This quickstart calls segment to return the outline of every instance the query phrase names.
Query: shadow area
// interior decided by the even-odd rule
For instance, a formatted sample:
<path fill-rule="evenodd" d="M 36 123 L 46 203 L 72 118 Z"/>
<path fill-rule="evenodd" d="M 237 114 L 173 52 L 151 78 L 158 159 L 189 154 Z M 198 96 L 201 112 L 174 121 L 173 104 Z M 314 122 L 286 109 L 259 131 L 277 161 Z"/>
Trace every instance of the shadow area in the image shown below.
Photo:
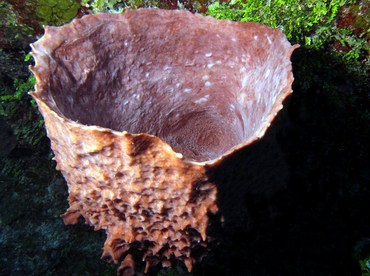
<path fill-rule="evenodd" d="M 368 138 L 370 133 L 368 96 L 366 87 L 370 82 L 361 74 L 351 71 L 349 67 L 333 57 L 326 54 L 298 50 L 293 59 L 295 78 L 293 97 L 284 102 L 284 107 L 262 139 L 230 157 L 208 174 L 218 187 L 218 203 L 221 215 L 212 218 L 208 233 L 211 241 L 210 254 L 200 265 L 195 267 L 194 275 L 362 275 L 358 259 L 370 252 L 370 245 L 358 245 L 362 239 L 370 236 L 370 220 L 368 204 L 369 193 L 370 167 Z"/>

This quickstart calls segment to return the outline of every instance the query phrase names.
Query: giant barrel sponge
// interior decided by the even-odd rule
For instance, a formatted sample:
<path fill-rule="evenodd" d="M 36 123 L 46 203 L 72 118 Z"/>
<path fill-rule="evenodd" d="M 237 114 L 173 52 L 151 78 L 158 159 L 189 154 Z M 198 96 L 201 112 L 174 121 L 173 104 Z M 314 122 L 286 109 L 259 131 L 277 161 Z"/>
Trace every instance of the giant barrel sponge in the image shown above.
<path fill-rule="evenodd" d="M 37 78 L 36 90 L 32 93 L 43 116 L 57 164 L 68 184 L 70 206 L 62 218 L 66 224 L 75 224 L 81 216 L 97 230 L 104 229 L 107 235 L 102 258 L 122 264 L 119 270 L 129 272 L 133 267 L 133 254 L 139 252 L 146 263 L 146 271 L 152 265 L 160 263 L 169 267 L 174 260 L 182 260 L 190 272 L 194 262 L 201 257 L 199 248 L 207 248 L 207 229 L 210 214 L 218 212 L 217 187 L 208 176 L 208 171 L 217 168 L 226 158 L 261 138 L 282 106 L 282 102 L 291 92 L 293 78 L 290 57 L 296 46 L 292 46 L 281 31 L 256 23 L 244 23 L 218 20 L 184 11 L 169 11 L 157 9 L 126 10 L 123 14 L 98 14 L 86 16 L 62 27 L 46 27 L 44 36 L 31 46 L 36 63 L 31 69 Z"/>

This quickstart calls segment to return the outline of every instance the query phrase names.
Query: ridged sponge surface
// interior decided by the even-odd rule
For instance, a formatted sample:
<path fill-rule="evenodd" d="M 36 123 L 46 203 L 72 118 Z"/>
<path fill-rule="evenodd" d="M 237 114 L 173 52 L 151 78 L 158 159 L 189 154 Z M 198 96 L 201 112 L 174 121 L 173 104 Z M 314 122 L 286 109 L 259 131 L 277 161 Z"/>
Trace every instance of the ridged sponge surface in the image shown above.
<path fill-rule="evenodd" d="M 37 79 L 36 90 L 30 94 L 35 98 L 43 116 L 58 168 L 68 182 L 70 207 L 63 216 L 65 224 L 75 224 L 81 216 L 97 230 L 104 229 L 107 235 L 102 258 L 121 264 L 121 272 L 133 264 L 132 252 L 140 252 L 148 267 L 158 263 L 168 266 L 176 259 L 182 260 L 190 271 L 193 261 L 202 256 L 193 252 L 206 252 L 208 214 L 217 212 L 217 189 L 206 173 L 221 163 L 225 157 L 246 146 L 262 136 L 281 107 L 282 102 L 290 92 L 293 79 L 290 57 L 294 49 L 280 31 L 255 23 L 241 23 L 217 20 L 183 11 L 168 11 L 156 9 L 140 9 L 119 14 L 99 14 L 86 16 L 62 27 L 47 27 L 44 36 L 31 46 L 36 63 L 32 69 Z"/>

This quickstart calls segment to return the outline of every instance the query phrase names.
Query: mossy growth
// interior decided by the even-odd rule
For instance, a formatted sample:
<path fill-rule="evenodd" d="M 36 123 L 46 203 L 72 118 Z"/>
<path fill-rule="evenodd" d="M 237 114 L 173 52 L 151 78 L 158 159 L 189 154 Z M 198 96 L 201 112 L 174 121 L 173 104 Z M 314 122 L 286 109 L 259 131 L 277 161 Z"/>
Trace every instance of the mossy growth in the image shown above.
<path fill-rule="evenodd" d="M 316 26 L 331 23 L 335 18 L 340 7 L 347 3 L 345 1 L 339 0 L 325 1 L 307 0 L 309 1 L 286 0 L 272 0 L 268 1 L 256 0 L 251 1 L 239 0 L 235 0 L 230 2 L 219 3 L 217 2 L 209 6 L 209 14 L 217 18 L 224 19 L 229 19 L 244 22 L 249 21 L 259 22 L 275 28 L 281 28 L 288 38 L 296 42 L 301 41 L 305 35 L 314 30 Z"/>
<path fill-rule="evenodd" d="M 0 115 L 5 117 L 12 128 L 19 144 L 26 147 L 31 147 L 37 145 L 45 135 L 45 131 L 43 127 L 44 122 L 41 116 L 37 111 L 35 102 L 28 94 L 29 91 L 33 90 L 36 83 L 35 77 L 29 72 L 27 78 L 13 78 L 13 85 L 5 85 L 0 88 Z M 28 64 L 30 61 L 30 53 L 25 58 Z"/>
<path fill-rule="evenodd" d="M 78 10 L 80 7 L 79 1 L 75 0 L 37 0 L 36 5 L 36 15 L 39 19 L 40 24 L 50 25 L 54 25 L 58 26 L 70 21 L 77 15 Z"/>
<path fill-rule="evenodd" d="M 286 35 L 291 42 L 298 43 L 307 48 L 318 50 L 322 49 L 335 40 L 349 48 L 343 55 L 344 59 L 361 60 L 367 59 L 366 57 L 370 50 L 370 44 L 364 39 L 355 35 L 352 31 L 346 28 L 341 28 L 336 25 L 336 21 L 340 11 L 344 6 L 357 2 L 353 0 L 319 0 L 309 0 L 305 1 L 301 0 L 271 0 L 267 1 L 261 0 L 234 0 L 229 2 L 216 2 L 208 7 L 208 14 L 219 19 L 227 19 L 245 22 L 249 21 L 262 23 L 275 28 L 280 28 Z"/>
<path fill-rule="evenodd" d="M 150 8 L 175 9 L 185 9 L 189 10 L 193 12 L 201 12 L 206 9 L 207 5 L 216 1 L 212 0 L 182 0 L 176 1 L 146 0 L 82 0 L 80 5 L 90 8 L 95 12 L 111 12 L 113 13 L 118 12 L 122 12 L 126 8 L 136 9 L 139 8 Z"/>
<path fill-rule="evenodd" d="M 92 9 L 94 13 L 101 12 L 119 13 L 124 11 L 125 8 L 137 9 L 138 8 L 151 8 L 155 7 L 160 8 L 168 8 L 166 4 L 163 2 L 155 0 L 82 0 L 81 5 Z"/>
<path fill-rule="evenodd" d="M 0 48 L 6 49 L 7 48 L 23 48 L 27 46 L 31 41 L 33 39 L 34 31 L 32 28 L 22 23 L 21 22 L 19 14 L 13 8 L 7 1 L 0 1 L 0 16 L 1 20 L 0 37 Z"/>
<path fill-rule="evenodd" d="M 92 9 L 94 13 L 98 12 L 113 11 L 120 11 L 123 9 L 124 5 L 121 0 L 82 0 L 81 3 L 81 5 Z"/>

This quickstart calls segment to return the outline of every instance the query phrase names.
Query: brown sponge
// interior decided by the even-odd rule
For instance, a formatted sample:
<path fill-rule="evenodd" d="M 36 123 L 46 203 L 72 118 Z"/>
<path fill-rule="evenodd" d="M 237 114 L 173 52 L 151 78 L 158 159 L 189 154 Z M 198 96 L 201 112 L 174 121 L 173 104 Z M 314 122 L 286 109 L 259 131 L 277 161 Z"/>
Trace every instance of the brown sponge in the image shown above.
<path fill-rule="evenodd" d="M 32 45 L 36 65 L 31 68 L 37 78 L 36 91 L 30 93 L 35 99 L 43 116 L 58 167 L 68 183 L 70 207 L 63 216 L 65 224 L 75 224 L 81 215 L 89 225 L 106 231 L 107 237 L 102 258 L 122 264 L 119 271 L 134 272 L 134 260 L 130 253 L 136 248 L 143 252 L 143 258 L 147 263 L 146 270 L 153 264 L 161 263 L 168 267 L 174 259 L 182 259 L 190 272 L 194 260 L 193 248 L 207 247 L 207 234 L 208 214 L 217 212 L 217 188 L 208 178 L 207 171 L 217 166 L 228 156 L 263 136 L 276 114 L 282 107 L 282 102 L 291 92 L 293 78 L 290 57 L 296 46 L 291 46 L 281 31 L 258 24 L 223 21 L 183 11 L 169 11 L 157 9 L 126 10 L 123 14 L 98 14 L 86 16 L 62 27 L 46 27 L 44 36 Z"/>

